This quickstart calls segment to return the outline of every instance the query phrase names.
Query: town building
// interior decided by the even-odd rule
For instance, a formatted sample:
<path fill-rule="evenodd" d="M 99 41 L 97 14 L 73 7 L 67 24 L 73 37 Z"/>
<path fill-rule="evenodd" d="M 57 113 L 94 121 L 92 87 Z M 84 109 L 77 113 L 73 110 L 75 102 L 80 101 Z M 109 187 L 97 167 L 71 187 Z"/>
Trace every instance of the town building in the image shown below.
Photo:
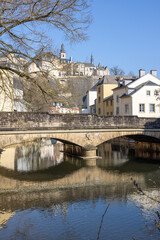
<path fill-rule="evenodd" d="M 96 112 L 96 106 L 97 92 L 97 88 L 98 82 L 89 90 L 88 90 L 86 94 L 83 98 L 83 102 L 82 113 L 87 114 L 95 114 Z"/>
<path fill-rule="evenodd" d="M 78 107 L 76 106 L 65 106 L 61 103 L 57 102 L 54 102 L 52 107 L 50 107 L 49 112 L 52 113 L 67 114 L 79 114 L 80 112 Z"/>
<path fill-rule="evenodd" d="M 103 99 L 103 108 L 104 116 L 112 116 L 114 111 L 114 108 L 113 95 L 110 95 L 110 96 Z"/>
<path fill-rule="evenodd" d="M 93 74 L 96 76 L 98 76 L 102 77 L 106 75 L 110 75 L 110 71 L 109 71 L 108 67 L 103 67 L 100 62 L 97 67 L 95 69 Z"/>
<path fill-rule="evenodd" d="M 153 70 L 149 71 L 151 72 L 145 75 L 145 71 L 141 69 L 140 71 L 139 69 L 139 75 L 138 79 L 137 77 L 130 79 L 126 77 L 125 79 L 118 79 L 118 85 L 119 86 L 114 89 L 113 88 L 114 110 L 114 116 L 125 116 L 129 115 L 141 117 L 153 117 L 155 118 L 160 117 L 160 105 L 158 99 L 159 92 L 160 88 L 160 79 L 157 78 L 157 71 Z"/>
<path fill-rule="evenodd" d="M 44 75 L 47 77 L 56 77 L 60 76 L 63 72 L 63 66 L 64 65 L 60 64 L 60 59 L 54 54 L 50 52 L 44 52 L 43 50 L 33 58 L 32 62 L 30 62 L 27 66 L 28 72 L 33 75 L 32 76 L 36 75 L 35 76 L 39 73 L 41 73 L 44 77 Z"/>
<path fill-rule="evenodd" d="M 0 104 L 0 111 L 10 112 L 15 111 L 17 111 L 22 112 L 27 111 L 27 103 L 24 101 L 23 96 L 23 89 L 21 79 L 15 74 L 13 74 L 8 71 L 4 71 L 2 72 L 4 73 L 0 72 L 0 87 L 1 85 L 0 95 L 1 99 Z"/>
<path fill-rule="evenodd" d="M 74 62 L 72 61 L 72 57 L 68 58 L 67 57 L 66 51 L 64 47 L 64 44 L 62 44 L 60 49 L 59 56 L 56 55 L 51 52 L 46 52 L 43 50 L 33 58 L 33 61 L 28 64 L 28 69 L 29 73 L 45 72 L 48 76 L 53 77 L 75 76 L 100 76 L 109 75 L 109 69 L 106 67 L 102 67 L 100 63 L 97 67 L 94 64 L 94 59 L 92 54 L 91 57 L 90 62 L 80 62 L 76 61 Z"/>
<path fill-rule="evenodd" d="M 91 54 L 91 58 L 90 63 L 77 62 L 73 62 L 72 65 L 73 73 L 71 73 L 75 76 L 92 76 L 96 68 L 94 64 L 93 54 L 92 56 Z"/>
<path fill-rule="evenodd" d="M 71 57 L 68 59 L 67 60 L 66 53 L 66 52 L 64 48 L 64 44 L 61 45 L 60 56 L 60 62 L 63 63 L 72 63 L 72 57 Z"/>
<path fill-rule="evenodd" d="M 97 114 L 102 116 L 109 115 L 109 112 L 111 116 L 113 112 L 112 105 L 113 103 L 114 102 L 108 99 L 107 101 L 105 100 L 113 94 L 113 89 L 117 87 L 118 86 L 117 81 L 117 76 L 113 75 L 109 75 L 107 76 L 103 76 L 99 81 L 97 87 Z"/>

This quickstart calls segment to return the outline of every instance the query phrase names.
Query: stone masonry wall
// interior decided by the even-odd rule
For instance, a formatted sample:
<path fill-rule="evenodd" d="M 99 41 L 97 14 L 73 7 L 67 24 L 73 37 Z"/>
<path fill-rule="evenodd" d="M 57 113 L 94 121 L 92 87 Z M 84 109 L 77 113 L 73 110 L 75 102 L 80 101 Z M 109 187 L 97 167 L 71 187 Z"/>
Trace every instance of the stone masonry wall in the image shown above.
<path fill-rule="evenodd" d="M 139 128 L 148 129 L 160 129 L 160 119 L 148 118 L 139 118 L 135 116 L 130 116 L 124 117 L 118 116 L 114 117 L 106 116 L 88 115 L 76 114 L 56 114 L 29 112 L 0 112 L 0 130 L 32 130 L 43 129 L 41 130 L 48 129 L 68 129 L 107 129 L 112 128 L 121 129 L 125 128 L 136 129 L 141 129 Z"/>

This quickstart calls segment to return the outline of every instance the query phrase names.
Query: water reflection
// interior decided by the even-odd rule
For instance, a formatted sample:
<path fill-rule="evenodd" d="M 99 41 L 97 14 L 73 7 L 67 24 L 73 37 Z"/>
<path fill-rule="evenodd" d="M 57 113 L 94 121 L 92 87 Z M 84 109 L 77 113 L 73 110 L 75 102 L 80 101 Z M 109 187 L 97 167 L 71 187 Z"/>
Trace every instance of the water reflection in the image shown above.
<path fill-rule="evenodd" d="M 102 166 L 108 167 L 111 166 L 118 166 L 123 164 L 129 161 L 129 154 L 134 147 L 134 141 L 123 138 L 121 139 L 119 139 L 101 144 L 98 148 L 98 155 L 102 157 L 102 159 L 103 160 L 99 161 L 99 165 Z"/>
<path fill-rule="evenodd" d="M 19 171 L 23 171 L 27 172 L 31 171 L 35 171 L 50 168 L 48 167 L 54 166 L 60 164 L 63 160 L 63 144 L 60 142 L 55 143 L 57 144 L 52 144 L 51 140 L 50 139 L 46 140 L 42 140 L 35 142 L 26 143 L 12 146 L 5 148 L 3 152 L 1 153 L 0 158 L 0 166 L 11 170 Z"/>
<path fill-rule="evenodd" d="M 45 142 L 43 141 L 19 145 L 8 148 L 2 153 L 0 160 L 1 164 L 0 171 L 0 238 L 5 239 L 54 239 L 73 239 L 96 239 L 101 219 L 108 202 L 114 200 L 105 218 L 101 234 L 101 239 L 108 239 L 112 240 L 119 239 L 132 239 L 133 236 L 137 239 L 158 239 L 159 235 L 155 235 L 146 230 L 145 222 L 148 216 L 148 209 L 152 205 L 153 211 L 157 210 L 159 206 L 150 202 L 146 204 L 146 200 L 143 196 L 135 195 L 135 189 L 130 177 L 134 178 L 148 195 L 158 198 L 159 194 L 160 178 L 160 173 L 159 164 L 145 163 L 139 161 L 135 161 L 134 154 L 134 142 L 122 141 L 105 143 L 97 148 L 102 159 L 89 163 L 77 158 L 66 155 L 61 152 L 63 148 L 62 144 L 53 144 L 49 141 Z M 143 208 L 142 213 L 137 206 Z M 152 186 L 155 180 L 156 185 Z"/>

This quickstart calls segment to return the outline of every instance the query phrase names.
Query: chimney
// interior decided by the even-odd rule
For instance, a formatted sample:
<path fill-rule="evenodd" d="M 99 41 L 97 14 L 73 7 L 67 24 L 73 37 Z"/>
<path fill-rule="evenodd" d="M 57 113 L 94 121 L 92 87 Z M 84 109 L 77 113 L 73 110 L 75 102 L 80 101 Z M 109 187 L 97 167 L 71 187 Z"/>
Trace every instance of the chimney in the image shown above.
<path fill-rule="evenodd" d="M 139 71 L 139 77 L 141 77 L 145 75 L 145 70 L 141 69 Z"/>
<path fill-rule="evenodd" d="M 150 74 L 156 77 L 157 77 L 157 70 L 150 70 Z"/>

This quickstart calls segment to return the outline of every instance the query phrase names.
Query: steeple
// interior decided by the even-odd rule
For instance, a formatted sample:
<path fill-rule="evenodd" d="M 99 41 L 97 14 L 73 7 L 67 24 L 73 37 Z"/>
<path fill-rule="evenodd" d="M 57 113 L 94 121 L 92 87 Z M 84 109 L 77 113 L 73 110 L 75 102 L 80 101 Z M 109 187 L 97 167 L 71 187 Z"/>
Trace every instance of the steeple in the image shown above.
<path fill-rule="evenodd" d="M 91 56 L 91 64 L 94 64 L 94 59 L 92 53 Z"/>
<path fill-rule="evenodd" d="M 66 53 L 64 48 L 64 44 L 62 42 L 61 47 L 61 53 Z"/>
<path fill-rule="evenodd" d="M 99 68 L 102 67 L 101 62 L 99 62 L 98 66 Z"/>
<path fill-rule="evenodd" d="M 60 58 L 62 59 L 66 59 L 66 52 L 64 48 L 64 44 L 62 42 L 60 53 Z"/>

